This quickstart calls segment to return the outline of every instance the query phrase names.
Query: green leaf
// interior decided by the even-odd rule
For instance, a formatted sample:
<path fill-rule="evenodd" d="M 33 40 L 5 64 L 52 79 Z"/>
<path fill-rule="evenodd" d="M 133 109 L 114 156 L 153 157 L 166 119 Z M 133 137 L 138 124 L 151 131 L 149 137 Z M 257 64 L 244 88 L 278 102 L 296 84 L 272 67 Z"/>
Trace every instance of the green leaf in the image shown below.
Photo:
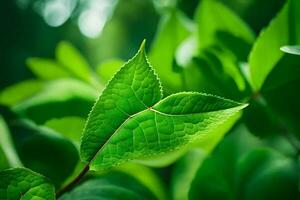
<path fill-rule="evenodd" d="M 112 59 L 103 62 L 98 66 L 96 70 L 98 75 L 99 75 L 100 79 L 105 83 L 107 83 L 114 75 L 122 66 L 124 63 L 124 61 L 119 59 Z"/>
<path fill-rule="evenodd" d="M 231 10 L 221 3 L 215 0 L 203 0 L 199 5 L 196 12 L 196 21 L 198 22 L 198 26 L 199 48 L 202 49 L 216 43 L 217 32 L 225 32 L 231 35 L 242 39 L 247 42 L 251 44 L 254 40 L 254 35 L 252 31 L 246 23 L 242 21 L 242 19 L 238 16 Z"/>
<path fill-rule="evenodd" d="M 80 141 L 81 135 L 84 128 L 85 123 L 85 119 L 84 119 L 80 117 L 71 117 L 56 118 L 48 120 L 44 125 L 45 126 L 52 129 L 56 131 L 65 137 L 71 140 L 77 144 L 78 143 L 79 145 Z M 67 127 L 66 125 L 67 123 Z"/>
<path fill-rule="evenodd" d="M 286 53 L 296 55 L 300 55 L 300 46 L 296 46 L 296 45 L 294 46 L 284 46 L 280 48 L 280 50 Z"/>
<path fill-rule="evenodd" d="M 280 51 L 280 47 L 292 43 L 297 45 L 300 41 L 300 27 L 299 23 L 300 15 L 300 2 L 296 0 L 289 0 L 279 13 L 270 23 L 268 27 L 261 32 L 252 49 L 249 57 L 250 73 L 252 84 L 253 90 L 258 90 L 262 87 L 265 80 L 274 67 L 284 54 L 284 53 Z"/>
<path fill-rule="evenodd" d="M 162 82 L 162 84 L 165 88 L 165 90 L 171 90 L 167 93 L 171 93 L 174 91 L 178 91 L 182 90 L 183 84 L 181 75 L 173 70 L 173 64 L 176 52 L 179 45 L 191 34 L 192 28 L 191 24 L 188 20 L 183 14 L 176 10 L 172 10 L 171 12 L 167 12 L 162 18 L 160 22 L 158 30 L 154 41 L 151 47 L 149 58 L 154 68 L 158 74 Z"/>
<path fill-rule="evenodd" d="M 158 79 L 147 61 L 143 44 L 137 55 L 123 66 L 106 87 L 97 101 L 90 114 L 83 134 L 81 146 L 81 156 L 82 160 L 87 162 L 93 169 L 105 169 L 125 162 L 129 160 L 145 158 L 173 151 L 199 138 L 205 139 L 213 131 L 220 125 L 237 112 L 246 106 L 242 104 L 211 95 L 190 92 L 174 94 L 162 100 L 161 87 Z"/>
<path fill-rule="evenodd" d="M 221 96 L 225 96 L 237 100 L 242 98 L 245 91 L 245 82 L 238 69 L 237 68 L 237 61 L 230 54 L 223 51 L 217 48 L 205 48 L 198 57 L 194 57 L 193 62 L 187 67 L 186 67 L 184 72 L 187 88 L 198 91 L 202 91 L 208 93 L 212 93 Z M 192 76 L 194 77 L 193 79 L 189 78 Z"/>
<path fill-rule="evenodd" d="M 292 159 L 284 156 L 276 152 L 271 149 L 256 149 L 252 151 L 248 154 L 241 158 L 239 164 L 238 176 L 237 180 L 238 190 L 237 199 L 251 199 L 262 200 L 269 199 L 280 200 L 284 199 L 288 196 L 298 199 L 297 196 L 299 197 L 298 188 L 298 182 L 299 178 L 297 165 Z"/>
<path fill-rule="evenodd" d="M 172 195 L 174 200 L 188 200 L 188 194 L 190 186 L 193 180 L 198 169 L 201 165 L 206 155 L 206 153 L 198 149 L 193 149 L 183 156 L 182 159 L 177 162 L 174 169 L 172 173 Z"/>
<path fill-rule="evenodd" d="M 62 78 L 71 77 L 72 75 L 58 63 L 54 60 L 41 58 L 30 58 L 26 60 L 26 63 L 29 68 L 37 77 L 42 79 L 45 80 L 50 80 Z"/>
<path fill-rule="evenodd" d="M 223 138 L 226 133 L 232 128 L 241 115 L 241 113 L 236 113 L 231 116 L 225 122 L 221 124 L 216 128 L 210 132 L 210 134 L 195 142 L 185 146 L 185 147 L 178 150 L 167 153 L 163 155 L 155 156 L 153 156 L 147 159 L 140 160 L 136 161 L 143 164 L 154 167 L 165 167 L 170 165 L 180 158 L 182 156 L 188 151 L 192 148 L 196 148 L 200 149 L 206 153 L 210 153 L 215 147 Z"/>
<path fill-rule="evenodd" d="M 200 168 L 199 168 L 193 181 L 189 193 L 189 199 L 204 199 L 208 200 L 215 199 L 235 199 L 244 200 L 257 199 L 255 200 L 272 199 L 281 200 L 289 196 L 297 198 L 298 171 L 295 163 L 292 158 L 287 157 L 272 149 L 266 147 L 262 147 L 263 143 L 249 133 L 245 127 L 240 126 L 229 135 L 222 141 L 212 154 L 204 160 Z"/>
<path fill-rule="evenodd" d="M 76 76 L 77 78 L 90 82 L 92 81 L 92 78 L 90 69 L 89 65 L 85 59 L 80 53 L 71 43 L 65 41 L 61 41 L 58 45 L 56 49 L 56 57 L 59 63 L 63 65 L 63 67 L 64 67 Z"/>
<path fill-rule="evenodd" d="M 6 105 L 8 106 L 12 106 L 32 96 L 41 90 L 42 90 L 43 86 L 44 86 L 42 82 L 37 80 L 27 80 L 8 87 L 1 91 L 0 94 L 0 104 Z"/>
<path fill-rule="evenodd" d="M 11 200 L 55 200 L 55 192 L 54 187 L 47 178 L 26 168 L 15 168 L 13 169 L 8 169 L 0 172 L 0 199 Z"/>
<path fill-rule="evenodd" d="M 53 81 L 47 83 L 42 91 L 34 96 L 14 106 L 13 110 L 21 116 L 29 118 L 38 123 L 42 124 L 50 119 L 55 118 L 59 118 L 67 116 L 76 116 L 85 118 L 86 117 L 96 98 L 97 94 L 96 90 L 85 83 L 74 79 L 62 79 Z"/>
<path fill-rule="evenodd" d="M 50 129 L 40 126 L 38 126 L 29 121 L 21 120 L 17 120 L 10 127 L 13 133 L 13 139 L 16 145 L 17 150 L 20 157 L 25 167 L 29 168 L 48 177 L 52 181 L 57 188 L 64 182 L 66 178 L 70 176 L 75 168 L 77 163 L 79 160 L 78 150 L 76 148 L 69 140 L 63 137 L 58 133 Z"/>
<path fill-rule="evenodd" d="M 161 178 L 152 169 L 143 165 L 134 163 L 128 163 L 125 165 L 123 165 L 117 168 L 116 170 L 127 174 L 135 178 L 149 189 L 158 199 L 163 200 L 170 199 L 168 198 L 167 197 L 167 192 L 166 185 L 163 183 Z"/>
<path fill-rule="evenodd" d="M 11 167 L 18 167 L 22 166 L 22 164 L 15 149 L 10 133 L 6 124 L 2 116 L 0 115 L 0 160 L 0 170 L 3 169 Z"/>
<path fill-rule="evenodd" d="M 115 200 L 119 199 L 126 200 L 147 199 L 152 200 L 157 199 L 147 188 L 138 181 L 132 177 L 126 174 L 118 172 L 107 174 L 100 177 L 88 180 L 70 192 L 63 195 L 59 200 L 79 200 L 86 199 L 101 200 L 106 199 Z"/>

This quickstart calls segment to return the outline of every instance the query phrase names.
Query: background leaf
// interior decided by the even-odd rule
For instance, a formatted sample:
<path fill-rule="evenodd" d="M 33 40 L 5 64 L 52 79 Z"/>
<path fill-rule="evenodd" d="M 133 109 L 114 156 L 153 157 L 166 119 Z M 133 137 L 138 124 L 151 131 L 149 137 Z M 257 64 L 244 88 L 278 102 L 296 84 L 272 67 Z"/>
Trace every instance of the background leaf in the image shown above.
<path fill-rule="evenodd" d="M 0 172 L 0 199 L 14 200 L 23 199 L 40 199 L 55 200 L 55 193 L 53 185 L 49 181 L 48 179 L 28 169 L 24 168 L 16 168 L 14 169 L 8 169 Z"/>
<path fill-rule="evenodd" d="M 191 33 L 192 25 L 188 20 L 188 19 L 184 17 L 181 12 L 176 10 L 172 10 L 164 15 L 161 20 L 159 26 L 154 42 L 152 44 L 151 49 L 149 55 L 149 59 L 154 68 L 158 74 L 160 78 L 165 91 L 164 92 L 168 94 L 174 92 L 178 91 L 182 91 L 183 85 L 181 75 L 173 70 L 173 64 L 176 52 L 178 45 L 186 39 Z"/>
<path fill-rule="evenodd" d="M 24 81 L 8 87 L 4 89 L 0 92 L 0 104 L 8 106 L 12 106 L 23 101 L 37 93 L 42 90 L 44 86 L 43 82 L 42 82 L 38 80 L 27 80 L 25 81 Z"/>
<path fill-rule="evenodd" d="M 11 167 L 21 167 L 22 165 L 22 163 L 19 158 L 17 153 L 8 128 L 2 116 L 0 115 L 0 160 L 0 170 L 5 169 Z"/>
<path fill-rule="evenodd" d="M 300 13 L 299 15 L 300 5 L 299 1 L 291 0 L 286 2 L 286 4 L 274 19 L 272 20 L 267 28 L 261 32 L 252 49 L 249 58 L 249 62 L 251 79 L 253 86 L 253 90 L 259 90 L 262 86 L 265 80 L 268 75 L 272 70 L 276 64 L 282 57 L 285 54 L 279 50 L 283 45 L 292 44 L 296 44 L 300 42 L 300 37 L 298 37 L 300 29 L 299 22 Z M 268 51 L 265 50 L 268 49 Z"/>
<path fill-rule="evenodd" d="M 98 75 L 99 75 L 100 79 L 105 83 L 107 83 L 122 66 L 124 63 L 124 61 L 120 59 L 112 59 L 103 62 L 99 65 L 98 65 L 96 70 Z"/>
<path fill-rule="evenodd" d="M 62 135 L 67 138 L 71 140 L 76 144 L 79 145 L 81 137 L 82 132 L 85 124 L 85 119 L 84 119 L 80 117 L 75 117 L 69 116 L 71 117 L 55 118 L 51 119 L 47 121 L 45 121 L 47 122 L 43 125 L 54 130 Z M 67 127 L 66 125 L 67 123 Z"/>
<path fill-rule="evenodd" d="M 298 193 L 297 186 L 298 179 L 296 163 L 291 158 L 287 157 L 267 147 L 262 147 L 262 143 L 256 138 L 250 135 L 244 127 L 238 127 L 234 133 L 225 138 L 215 150 L 212 155 L 207 157 L 199 169 L 192 184 L 189 194 L 189 199 L 197 199 L 201 198 L 210 199 L 267 199 L 283 199 L 288 195 L 292 194 L 293 197 L 297 197 Z M 285 189 L 279 189 L 287 187 Z"/>
<path fill-rule="evenodd" d="M 240 38 L 250 44 L 254 41 L 254 35 L 252 31 L 247 24 L 242 21 L 237 15 L 223 4 L 217 1 L 213 0 L 203 0 L 199 5 L 196 12 L 196 19 L 198 27 L 199 48 L 202 49 L 211 45 L 215 43 L 218 32 L 224 32 L 229 34 L 235 37 Z"/>
<path fill-rule="evenodd" d="M 76 188 L 72 191 L 62 196 L 59 200 L 70 200 L 93 199 L 98 200 L 105 199 L 121 199 L 126 200 L 147 199 L 152 200 L 157 199 L 149 190 L 138 181 L 130 176 L 123 173 L 119 173 L 115 172 L 110 174 L 104 175 L 103 176 L 88 180 Z"/>
<path fill-rule="evenodd" d="M 77 77 L 88 82 L 91 82 L 93 77 L 91 75 L 90 67 L 85 59 L 81 54 L 73 45 L 68 42 L 64 41 L 63 41 L 58 44 L 56 51 L 56 57 L 59 63 L 61 63 L 63 66 Z"/>
<path fill-rule="evenodd" d="M 50 80 L 64 78 L 71 77 L 72 75 L 70 72 L 63 68 L 64 67 L 54 60 L 41 58 L 30 58 L 26 60 L 26 63 L 30 70 L 39 78 L 45 80 Z"/>
<path fill-rule="evenodd" d="M 52 81 L 46 84 L 44 90 L 32 97 L 14 106 L 13 110 L 21 116 L 26 117 L 31 119 L 39 124 L 42 124 L 48 120 L 54 118 L 59 118 L 67 116 L 76 116 L 85 118 L 86 117 L 96 98 L 97 92 L 91 87 L 83 82 L 73 79 L 63 79 L 59 80 Z M 41 116 L 40 113 L 45 113 Z"/>
<path fill-rule="evenodd" d="M 38 126 L 29 121 L 16 121 L 11 127 L 12 132 L 14 133 L 13 138 L 16 145 L 17 151 L 25 167 L 29 168 L 48 177 L 52 181 L 56 187 L 59 187 L 72 173 L 75 168 L 77 163 L 79 160 L 78 150 L 76 148 L 71 142 L 56 132 L 50 129 L 40 126 Z"/>

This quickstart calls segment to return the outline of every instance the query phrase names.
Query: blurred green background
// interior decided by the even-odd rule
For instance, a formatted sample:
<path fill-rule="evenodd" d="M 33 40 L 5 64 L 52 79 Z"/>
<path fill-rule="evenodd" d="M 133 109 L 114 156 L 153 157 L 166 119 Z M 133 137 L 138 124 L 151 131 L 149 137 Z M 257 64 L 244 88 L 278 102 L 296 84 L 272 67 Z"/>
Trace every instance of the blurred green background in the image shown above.
<path fill-rule="evenodd" d="M 138 48 L 142 39 L 147 38 L 148 49 L 155 35 L 160 17 L 166 7 L 175 3 L 175 0 L 73 0 L 2 0 L 0 3 L 0 15 L 1 29 L 0 33 L 1 53 L 0 52 L 1 59 L 0 88 L 33 76 L 25 66 L 25 60 L 29 57 L 44 57 L 49 58 L 54 57 L 54 50 L 59 41 L 64 40 L 68 41 L 75 45 L 86 58 L 93 68 L 104 60 L 112 58 L 120 58 L 126 60 L 132 56 Z M 254 0 L 221 0 L 228 6 L 238 13 L 250 26 L 253 30 L 257 33 L 265 26 L 284 4 L 285 0 L 268 1 Z M 178 8 L 192 18 L 199 1 L 195 0 L 178 0 L 177 4 Z"/>

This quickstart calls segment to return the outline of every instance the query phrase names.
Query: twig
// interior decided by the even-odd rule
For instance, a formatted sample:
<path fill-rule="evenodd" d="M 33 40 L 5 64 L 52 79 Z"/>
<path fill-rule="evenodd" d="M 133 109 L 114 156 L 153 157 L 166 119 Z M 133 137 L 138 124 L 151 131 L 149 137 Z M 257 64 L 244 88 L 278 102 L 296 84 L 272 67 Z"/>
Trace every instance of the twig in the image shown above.
<path fill-rule="evenodd" d="M 89 164 L 87 164 L 74 180 L 73 180 L 64 187 L 61 189 L 56 193 L 56 198 L 58 199 L 61 195 L 70 190 L 81 181 L 81 180 L 86 174 L 89 170 Z"/>

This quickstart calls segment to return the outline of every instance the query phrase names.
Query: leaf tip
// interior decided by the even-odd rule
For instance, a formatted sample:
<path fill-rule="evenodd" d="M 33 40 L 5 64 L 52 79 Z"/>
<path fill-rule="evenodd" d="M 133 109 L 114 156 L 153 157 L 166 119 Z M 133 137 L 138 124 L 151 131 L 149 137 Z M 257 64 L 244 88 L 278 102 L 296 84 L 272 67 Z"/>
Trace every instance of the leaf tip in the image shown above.
<path fill-rule="evenodd" d="M 146 39 L 144 39 L 141 44 L 139 49 L 139 53 L 140 52 L 144 53 L 145 51 Z"/>

